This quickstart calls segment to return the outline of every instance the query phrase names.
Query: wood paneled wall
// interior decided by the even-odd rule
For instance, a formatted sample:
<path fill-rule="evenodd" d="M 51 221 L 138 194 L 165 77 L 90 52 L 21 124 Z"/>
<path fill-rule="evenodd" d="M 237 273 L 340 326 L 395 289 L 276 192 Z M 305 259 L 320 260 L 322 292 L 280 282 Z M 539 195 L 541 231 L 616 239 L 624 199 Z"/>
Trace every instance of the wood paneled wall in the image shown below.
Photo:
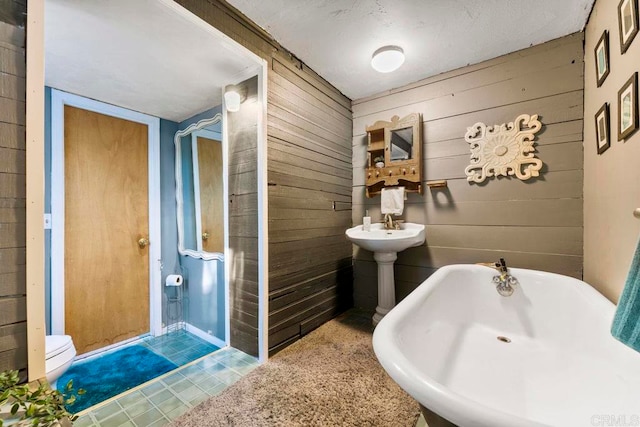
<path fill-rule="evenodd" d="M 258 237 L 257 151 L 258 126 L 257 115 L 259 109 L 257 92 L 259 80 L 255 77 L 233 87 L 238 92 L 247 95 L 238 112 L 227 114 L 229 149 L 229 244 L 231 253 L 230 266 L 230 317 L 231 345 L 236 348 L 254 356 L 258 357 Z"/>
<path fill-rule="evenodd" d="M 352 305 L 352 275 L 351 244 L 346 239 L 344 233 L 351 223 L 351 120 L 350 101 L 309 71 L 302 63 L 292 62 L 280 55 L 273 55 L 269 72 L 268 94 L 269 270 L 269 346 L 272 353 L 288 345 Z"/>
<path fill-rule="evenodd" d="M 26 262 L 25 258 L 26 238 L 26 206 L 25 119 L 26 115 L 25 102 L 26 93 L 25 84 L 26 63 L 25 58 L 25 34 L 24 25 L 26 10 L 26 2 L 15 0 L 0 3 L 0 371 L 11 369 L 21 370 L 21 376 L 26 378 L 27 358 L 26 313 Z"/>
<path fill-rule="evenodd" d="M 425 181 L 447 179 L 448 189 L 409 195 L 403 218 L 407 221 L 426 224 L 426 244 L 400 253 L 395 266 L 397 299 L 404 297 L 440 266 L 456 263 L 490 262 L 504 257 L 510 266 L 545 270 L 582 278 L 583 98 L 583 33 L 578 33 L 494 59 L 439 75 L 353 103 L 353 204 L 353 222 L 360 225 L 366 208 L 375 222 L 380 215 L 380 196 L 367 200 L 364 193 L 366 140 L 365 127 L 377 121 L 416 112 L 423 115 L 423 152 Z M 545 164 L 540 178 L 524 182 L 511 178 L 490 179 L 481 185 L 467 183 L 464 171 L 469 162 L 469 147 L 464 138 L 466 128 L 479 121 L 489 125 L 510 122 L 523 113 L 539 115 L 544 127 L 537 135 L 537 154 Z M 355 302 L 357 306 L 374 307 L 377 301 L 376 266 L 371 253 L 354 248 Z"/>
<path fill-rule="evenodd" d="M 268 146 L 269 296 L 269 346 L 271 355 L 352 305 L 352 248 L 343 233 L 351 225 L 351 195 L 352 173 L 351 150 L 352 128 L 351 101 L 288 52 L 266 33 L 226 3 L 219 0 L 178 0 L 176 1 L 268 62 L 267 128 Z"/>

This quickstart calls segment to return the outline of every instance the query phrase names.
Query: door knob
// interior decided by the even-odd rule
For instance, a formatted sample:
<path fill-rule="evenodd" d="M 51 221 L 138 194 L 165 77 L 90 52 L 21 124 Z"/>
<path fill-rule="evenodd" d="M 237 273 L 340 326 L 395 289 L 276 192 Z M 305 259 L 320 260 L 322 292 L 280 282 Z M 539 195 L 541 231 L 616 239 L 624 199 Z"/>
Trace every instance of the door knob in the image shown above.
<path fill-rule="evenodd" d="M 145 247 L 149 245 L 149 243 L 150 243 L 148 239 L 143 237 L 144 238 L 140 238 L 137 242 L 140 249 L 144 249 Z"/>
<path fill-rule="evenodd" d="M 210 236 L 208 232 L 207 233 L 206 231 L 202 233 L 202 240 L 206 241 L 207 239 L 208 241 L 209 236 Z"/>

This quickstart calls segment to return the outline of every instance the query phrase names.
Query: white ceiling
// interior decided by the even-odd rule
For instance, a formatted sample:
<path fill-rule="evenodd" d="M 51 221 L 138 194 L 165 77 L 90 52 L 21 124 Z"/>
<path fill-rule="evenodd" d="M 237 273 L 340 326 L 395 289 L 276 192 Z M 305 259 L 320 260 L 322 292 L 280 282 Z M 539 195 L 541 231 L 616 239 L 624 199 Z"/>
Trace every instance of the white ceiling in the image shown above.
<path fill-rule="evenodd" d="M 169 1 L 149 0 L 46 0 L 45 19 L 45 84 L 52 87 L 177 122 L 221 104 L 222 85 L 235 83 L 255 73 L 255 63 L 202 21 L 192 22 Z"/>
<path fill-rule="evenodd" d="M 349 97 L 354 100 L 407 84 L 446 71 L 492 58 L 582 30 L 595 0 L 261 0 L 226 0 L 268 32 L 286 48 Z M 404 49 L 406 56 L 405 64 L 394 73 L 382 74 L 371 69 L 370 60 L 373 52 L 383 45 L 398 45 Z"/>

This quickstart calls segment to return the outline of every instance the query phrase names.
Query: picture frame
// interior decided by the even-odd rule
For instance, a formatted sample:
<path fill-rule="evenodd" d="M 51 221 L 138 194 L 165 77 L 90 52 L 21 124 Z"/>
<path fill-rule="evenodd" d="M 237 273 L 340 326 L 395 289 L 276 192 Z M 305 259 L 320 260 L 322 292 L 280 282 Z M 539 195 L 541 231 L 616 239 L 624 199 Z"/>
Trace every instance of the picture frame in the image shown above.
<path fill-rule="evenodd" d="M 621 52 L 622 55 L 626 52 L 638 32 L 638 0 L 621 0 L 618 6 L 618 13 L 619 33 Z"/>
<path fill-rule="evenodd" d="M 605 102 L 595 115 L 596 134 L 597 152 L 600 155 L 604 153 L 610 146 L 610 115 L 609 104 Z"/>
<path fill-rule="evenodd" d="M 597 87 L 599 87 L 603 84 L 610 72 L 609 49 L 609 32 L 605 30 L 596 45 L 594 49 L 595 57 L 596 75 L 597 83 Z"/>
<path fill-rule="evenodd" d="M 632 134 L 638 129 L 638 101 L 637 96 L 638 76 L 638 72 L 634 72 L 634 73 L 618 92 L 618 140 L 624 140 Z"/>

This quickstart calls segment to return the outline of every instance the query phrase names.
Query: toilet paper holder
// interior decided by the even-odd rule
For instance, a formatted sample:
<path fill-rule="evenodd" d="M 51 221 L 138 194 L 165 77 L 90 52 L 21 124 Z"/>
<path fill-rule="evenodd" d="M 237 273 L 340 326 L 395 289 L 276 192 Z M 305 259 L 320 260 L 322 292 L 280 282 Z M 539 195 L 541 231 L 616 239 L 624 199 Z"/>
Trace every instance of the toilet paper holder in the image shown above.
<path fill-rule="evenodd" d="M 171 274 L 166 277 L 165 284 L 165 286 L 181 286 L 183 282 L 183 278 L 182 275 L 176 274 Z"/>
<path fill-rule="evenodd" d="M 166 328 L 167 333 L 183 329 L 185 328 L 184 315 L 184 307 L 183 286 L 184 279 L 182 275 L 178 274 L 169 274 L 165 280 L 165 286 L 168 288 L 173 288 L 173 292 L 167 289 L 165 310 Z"/>

